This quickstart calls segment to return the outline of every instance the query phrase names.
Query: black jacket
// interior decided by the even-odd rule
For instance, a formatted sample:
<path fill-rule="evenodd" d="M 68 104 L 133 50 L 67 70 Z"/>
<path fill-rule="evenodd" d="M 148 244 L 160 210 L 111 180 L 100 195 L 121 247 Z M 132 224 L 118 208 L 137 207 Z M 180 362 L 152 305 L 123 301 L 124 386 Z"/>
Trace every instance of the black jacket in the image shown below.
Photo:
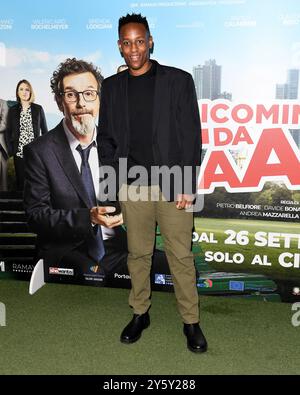
<path fill-rule="evenodd" d="M 168 200 L 176 200 L 176 193 L 196 193 L 197 175 L 196 166 L 200 166 L 201 156 L 201 129 L 199 112 L 194 83 L 191 75 L 184 71 L 173 67 L 163 66 L 152 60 L 156 65 L 153 117 L 153 142 L 152 146 L 154 161 L 157 166 L 166 166 L 170 168 L 175 165 L 179 166 L 182 171 L 185 166 L 192 166 L 192 181 L 187 183 L 183 176 L 181 190 L 175 189 L 171 179 L 171 193 Z M 100 155 L 102 164 L 114 166 L 117 172 L 120 158 L 128 158 L 130 138 L 127 89 L 128 83 L 128 69 L 104 80 L 102 86 L 99 124 L 100 146 Z"/>
<path fill-rule="evenodd" d="M 18 147 L 20 132 L 20 120 L 21 106 L 19 103 L 9 108 L 7 124 L 6 135 L 6 142 L 9 156 L 14 156 L 17 152 Z M 31 102 L 31 111 L 33 127 L 34 137 L 36 138 L 40 136 L 40 131 L 42 135 L 48 132 L 46 120 L 43 108 L 39 105 Z"/>

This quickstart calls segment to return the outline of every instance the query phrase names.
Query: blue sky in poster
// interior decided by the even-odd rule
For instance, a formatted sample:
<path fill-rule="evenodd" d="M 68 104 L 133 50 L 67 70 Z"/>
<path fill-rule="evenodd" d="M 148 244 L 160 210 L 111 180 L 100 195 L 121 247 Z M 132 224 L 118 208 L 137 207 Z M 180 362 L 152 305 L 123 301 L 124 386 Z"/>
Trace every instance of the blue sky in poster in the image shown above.
<path fill-rule="evenodd" d="M 81 57 L 92 61 L 101 68 L 105 76 L 111 75 L 122 61 L 116 44 L 118 18 L 128 12 L 140 12 L 148 18 L 155 43 L 154 57 L 162 63 L 179 67 L 191 72 L 193 67 L 211 58 L 215 59 L 222 67 L 222 89 L 233 93 L 233 100 L 272 100 L 275 96 L 275 83 L 285 83 L 287 68 L 300 68 L 300 1 L 294 0 L 217 0 L 165 1 L 91 0 L 84 2 L 77 0 L 52 0 L 51 2 L 10 0 L 1 2 L 0 29 L 0 43 L 5 59 L 0 60 L 0 96 L 6 99 L 13 99 L 16 82 L 21 78 L 28 78 L 37 89 L 37 101 L 44 105 L 49 113 L 58 113 L 49 88 L 49 78 L 59 62 L 69 56 Z M 59 25 L 68 29 L 45 29 L 46 25 Z M 91 29 L 92 25 L 97 25 L 98 29 Z M 42 25 L 43 29 L 36 29 Z"/>

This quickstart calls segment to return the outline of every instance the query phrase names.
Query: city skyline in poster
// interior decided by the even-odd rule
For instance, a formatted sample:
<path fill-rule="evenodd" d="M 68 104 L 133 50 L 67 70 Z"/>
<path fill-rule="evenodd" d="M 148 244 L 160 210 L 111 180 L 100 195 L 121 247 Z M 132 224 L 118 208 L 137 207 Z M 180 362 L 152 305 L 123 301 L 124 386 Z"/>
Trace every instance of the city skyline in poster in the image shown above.
<path fill-rule="evenodd" d="M 117 47 L 117 27 L 119 17 L 129 12 L 140 12 L 148 18 L 155 45 L 153 57 L 161 63 L 184 69 L 192 74 L 194 68 L 214 59 L 216 64 L 221 66 L 221 91 L 231 92 L 233 100 L 261 101 L 272 101 L 276 96 L 276 84 L 286 83 L 288 69 L 298 69 L 300 64 L 300 41 L 298 41 L 300 21 L 299 5 L 293 0 L 279 2 L 251 0 L 211 1 L 164 1 L 132 2 L 121 0 L 116 0 L 112 3 L 106 0 L 100 2 L 91 0 L 85 8 L 79 1 L 68 1 L 47 3 L 42 6 L 35 0 L 31 0 L 22 5 L 15 1 L 7 2 L 2 8 L 0 22 L 0 69 L 1 97 L 7 100 L 15 100 L 15 84 L 24 77 L 31 81 L 36 92 L 37 102 L 44 106 L 51 128 L 61 116 L 50 90 L 49 79 L 59 63 L 67 57 L 76 57 L 91 61 L 101 68 L 104 78 L 116 72 L 118 66 L 123 63 Z M 17 16 L 14 10 L 17 6 L 19 10 Z"/>

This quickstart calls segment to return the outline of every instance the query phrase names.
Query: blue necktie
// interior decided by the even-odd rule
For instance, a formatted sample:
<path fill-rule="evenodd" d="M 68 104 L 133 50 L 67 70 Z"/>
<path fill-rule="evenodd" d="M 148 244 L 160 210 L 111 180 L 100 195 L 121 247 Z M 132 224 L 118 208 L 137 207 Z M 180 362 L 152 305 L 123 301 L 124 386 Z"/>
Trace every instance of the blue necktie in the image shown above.
<path fill-rule="evenodd" d="M 97 203 L 93 181 L 92 175 L 88 160 L 91 148 L 96 145 L 94 142 L 87 147 L 88 148 L 83 149 L 80 144 L 75 148 L 80 154 L 82 159 L 81 168 L 81 178 L 84 186 L 89 198 L 90 204 L 89 209 L 97 205 Z M 88 253 L 92 259 L 98 263 L 102 259 L 105 254 L 104 244 L 103 242 L 101 229 L 97 224 L 93 228 L 94 234 L 91 238 L 87 240 Z"/>

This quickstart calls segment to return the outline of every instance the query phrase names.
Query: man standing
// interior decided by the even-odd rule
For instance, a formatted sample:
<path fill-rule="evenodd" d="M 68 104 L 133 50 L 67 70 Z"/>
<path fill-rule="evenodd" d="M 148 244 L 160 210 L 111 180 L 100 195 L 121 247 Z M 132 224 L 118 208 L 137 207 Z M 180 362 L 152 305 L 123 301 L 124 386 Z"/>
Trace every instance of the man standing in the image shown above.
<path fill-rule="evenodd" d="M 52 76 L 51 85 L 58 106 L 65 118 L 49 133 L 39 138 L 24 148 L 25 170 L 24 203 L 29 225 L 38 236 L 37 241 L 40 257 L 45 259 L 46 267 L 61 265 L 60 267 L 74 269 L 74 276 L 81 277 L 83 267 L 96 267 L 103 271 L 112 270 L 116 266 L 126 262 L 126 246 L 122 251 L 122 230 L 120 226 L 123 222 L 122 215 L 107 215 L 115 211 L 114 207 L 98 207 L 97 203 L 101 198 L 99 188 L 99 169 L 100 165 L 98 151 L 97 129 L 95 125 L 99 110 L 99 95 L 103 78 L 98 69 L 90 63 L 73 58 L 61 63 Z M 51 274 L 50 269 L 47 277 Z"/>
<path fill-rule="evenodd" d="M 127 70 L 104 80 L 102 87 L 100 119 L 99 125 L 102 144 L 100 150 L 102 162 L 118 168 L 118 161 L 122 158 L 127 158 L 129 172 L 137 166 L 144 167 L 149 175 L 153 168 L 163 166 L 169 169 L 175 165 L 182 171 L 170 185 L 171 189 L 169 195 L 163 183 L 154 181 L 150 176 L 139 187 L 141 200 L 132 197 L 136 188 L 136 181 L 128 176 L 127 181 L 122 187 L 119 194 L 125 223 L 127 227 L 128 251 L 128 265 L 132 287 L 129 298 L 129 303 L 134 313 L 133 318 L 121 333 L 121 343 L 133 343 L 139 339 L 143 330 L 150 325 L 149 311 L 151 290 L 150 283 L 151 260 L 155 239 L 155 228 L 157 222 L 162 235 L 172 277 L 179 310 L 184 324 L 184 333 L 187 338 L 187 347 L 194 352 L 205 352 L 208 345 L 199 325 L 199 311 L 195 269 L 191 245 L 193 222 L 193 214 L 184 209 L 191 208 L 196 188 L 196 166 L 200 165 L 201 143 L 201 134 L 199 114 L 194 85 L 191 75 L 181 70 L 161 65 L 150 58 L 153 41 L 146 18 L 137 13 L 119 19 L 119 49 L 128 67 Z M 189 183 L 182 175 L 186 167 L 192 168 L 192 176 Z M 182 181 L 181 185 L 178 189 L 178 181 Z"/>
<path fill-rule="evenodd" d="M 6 143 L 5 138 L 5 131 L 7 126 L 8 106 L 5 100 L 0 99 L 0 191 L 4 191 L 7 190 L 7 164 L 8 156 Z"/>

